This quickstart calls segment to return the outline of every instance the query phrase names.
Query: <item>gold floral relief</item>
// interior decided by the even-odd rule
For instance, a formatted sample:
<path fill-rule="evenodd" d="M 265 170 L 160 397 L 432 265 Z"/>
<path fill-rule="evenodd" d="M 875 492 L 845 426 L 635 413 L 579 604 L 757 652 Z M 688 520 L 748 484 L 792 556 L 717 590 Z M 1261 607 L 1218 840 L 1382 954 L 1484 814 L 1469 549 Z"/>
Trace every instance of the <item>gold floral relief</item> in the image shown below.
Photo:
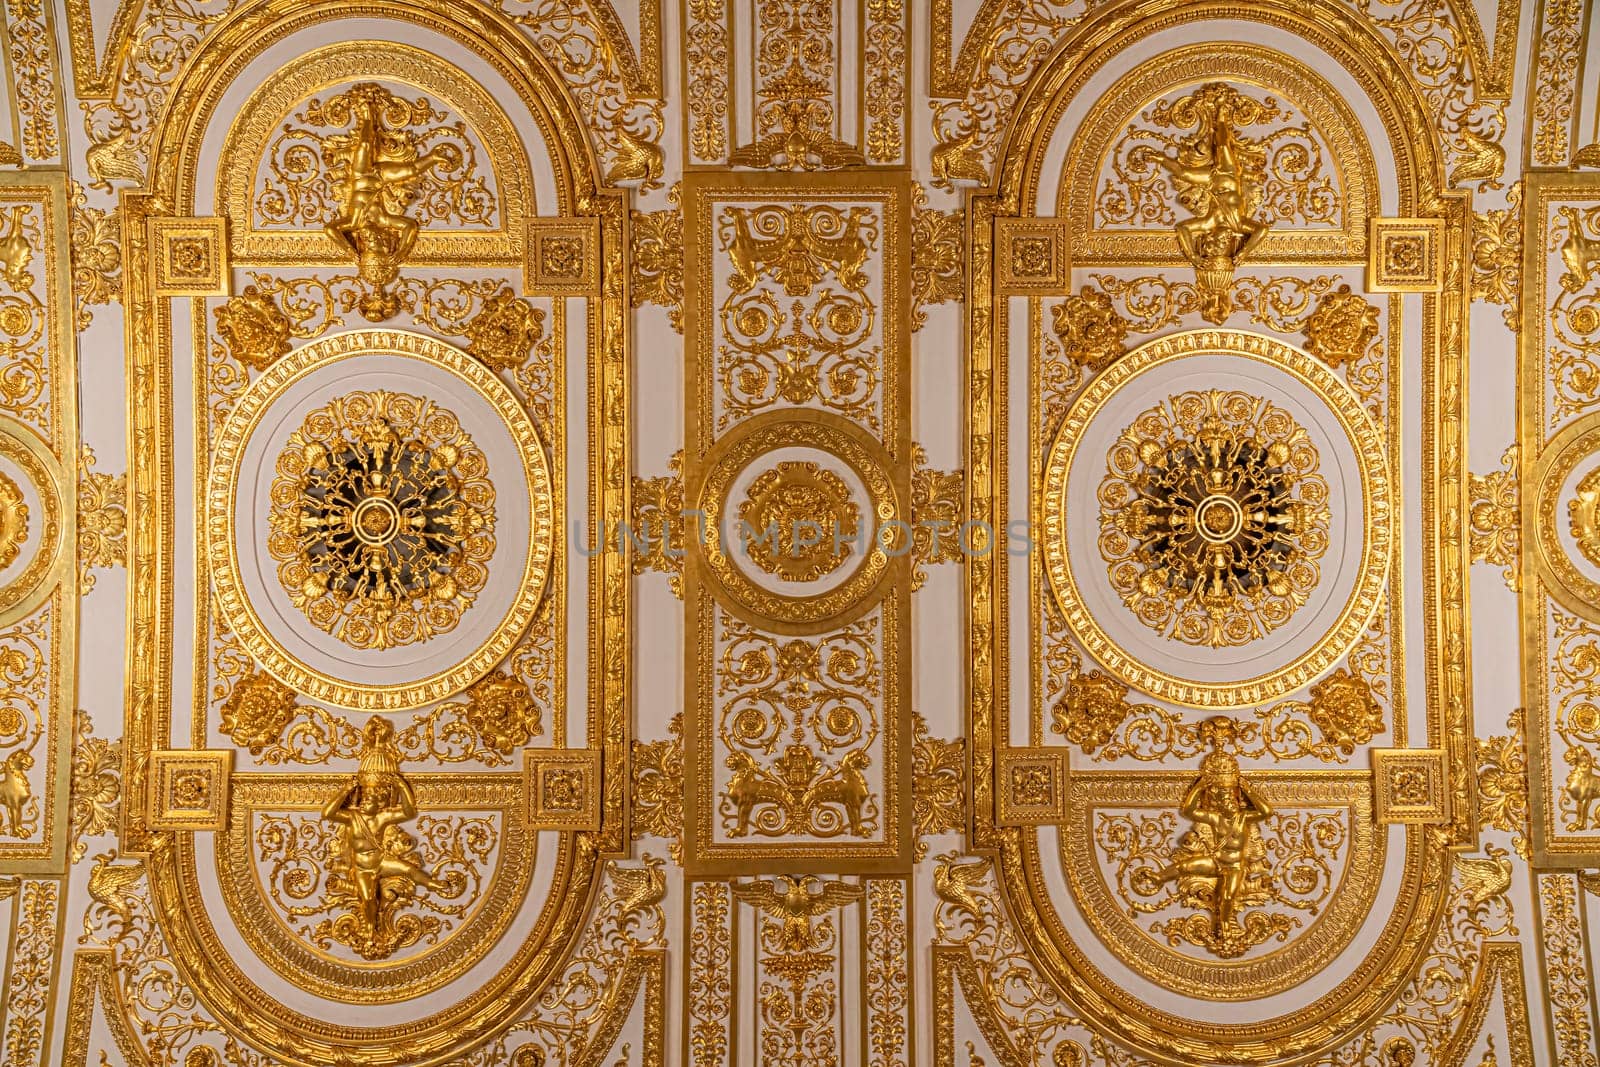
<path fill-rule="evenodd" d="M 631 524 L 636 540 L 632 558 L 632 572 L 636 575 L 651 571 L 666 573 L 673 595 L 683 598 L 682 577 L 687 521 L 685 514 L 684 489 L 681 470 L 683 454 L 679 450 L 668 461 L 669 474 L 654 478 L 634 477 L 633 484 Z"/>
<path fill-rule="evenodd" d="M 121 298 L 121 222 L 118 208 L 105 209 L 89 206 L 87 195 L 82 185 L 75 181 L 71 182 L 71 256 L 76 328 L 81 332 L 92 323 L 91 307 L 110 303 Z"/>
<path fill-rule="evenodd" d="M 633 307 L 654 303 L 668 308 L 670 322 L 676 331 L 683 332 L 684 265 L 683 258 L 683 220 L 679 204 L 680 188 L 676 183 L 668 195 L 670 209 L 650 212 L 633 211 L 631 215 L 632 234 L 630 300 Z"/>
<path fill-rule="evenodd" d="M 928 578 L 925 567 L 961 561 L 964 539 L 970 541 L 978 535 L 964 530 L 964 474 L 960 471 L 940 471 L 930 467 L 925 452 L 920 445 L 914 445 L 912 452 L 912 480 L 911 509 L 913 570 L 911 584 L 913 590 L 920 588 Z"/>
<path fill-rule="evenodd" d="M 762 571 L 788 582 L 813 582 L 837 571 L 849 556 L 849 545 L 860 537 L 861 508 L 852 500 L 849 488 L 838 475 L 808 460 L 783 461 L 759 474 L 747 488 L 737 511 L 739 521 L 755 531 L 775 531 L 775 536 L 753 539 L 746 550 L 751 562 Z"/>
<path fill-rule="evenodd" d="M 920 185 L 913 186 L 911 248 L 912 329 L 919 329 L 927 323 L 927 306 L 962 300 L 965 290 L 965 222 L 960 212 L 940 210 L 929 206 L 926 190 Z"/>
<path fill-rule="evenodd" d="M 1470 540 L 1469 545 L 1473 561 L 1501 567 L 1506 586 L 1513 592 L 1520 590 L 1522 565 L 1521 528 L 1520 447 L 1512 443 L 1502 455 L 1502 468 L 1483 475 L 1473 474 L 1469 480 L 1470 501 L 1469 506 Z"/>

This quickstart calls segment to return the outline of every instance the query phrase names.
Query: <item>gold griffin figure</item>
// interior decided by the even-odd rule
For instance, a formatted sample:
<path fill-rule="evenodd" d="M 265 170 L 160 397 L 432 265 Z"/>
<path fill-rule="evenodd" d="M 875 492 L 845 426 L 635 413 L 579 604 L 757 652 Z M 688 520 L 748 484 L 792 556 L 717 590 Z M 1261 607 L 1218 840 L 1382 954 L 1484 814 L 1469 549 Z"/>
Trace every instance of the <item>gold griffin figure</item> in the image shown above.
<path fill-rule="evenodd" d="M 1202 761 L 1199 777 L 1188 787 L 1179 810 L 1198 827 L 1181 842 L 1172 862 L 1157 874 L 1157 882 L 1195 880 L 1208 887 L 1212 917 L 1211 948 L 1221 955 L 1239 955 L 1247 945 L 1239 916 L 1244 905 L 1266 893 L 1256 853 L 1260 851 L 1258 823 L 1272 815 L 1272 807 L 1240 773 L 1236 757 L 1223 749 L 1234 741 L 1234 723 L 1225 717 L 1215 716 L 1202 725 L 1203 736 L 1214 748 Z"/>
<path fill-rule="evenodd" d="M 355 258 L 361 280 L 374 290 L 361 299 L 360 310 L 371 321 L 383 321 L 398 312 L 398 299 L 386 289 L 415 244 L 421 224 L 404 213 L 415 195 L 415 185 L 435 168 L 454 170 L 463 163 L 459 148 L 446 143 L 420 155 L 415 136 L 403 128 L 392 128 L 387 121 L 393 114 L 405 118 L 411 107 L 377 84 L 362 82 L 348 91 L 346 108 L 328 109 L 335 114 L 348 108 L 352 130 L 326 138 L 322 148 L 330 182 L 336 183 L 337 212 L 323 228 L 339 247 Z"/>
<path fill-rule="evenodd" d="M 400 773 L 393 727 L 386 719 L 374 718 L 365 726 L 363 751 L 355 781 L 322 808 L 322 817 L 340 828 L 337 850 L 337 877 L 330 880 L 330 898 L 343 898 L 352 911 L 332 924 L 330 936 L 356 949 L 365 958 L 382 958 L 418 939 L 422 931 L 414 916 L 397 919 L 393 912 L 419 887 L 450 893 L 451 885 L 423 870 L 411 839 L 398 825 L 417 816 L 413 787 Z"/>

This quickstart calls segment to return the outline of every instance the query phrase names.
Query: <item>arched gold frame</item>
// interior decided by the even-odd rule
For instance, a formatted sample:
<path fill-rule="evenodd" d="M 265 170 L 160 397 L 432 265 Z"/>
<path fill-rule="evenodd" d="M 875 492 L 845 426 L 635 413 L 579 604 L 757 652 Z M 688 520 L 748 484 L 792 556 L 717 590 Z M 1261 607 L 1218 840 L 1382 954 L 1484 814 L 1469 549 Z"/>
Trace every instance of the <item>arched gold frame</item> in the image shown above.
<path fill-rule="evenodd" d="M 1340 228 L 1304 229 L 1277 226 L 1267 232 L 1252 259 L 1266 262 L 1364 260 L 1369 217 L 1380 214 L 1376 169 L 1369 146 L 1362 140 L 1360 122 L 1324 78 L 1295 59 L 1259 46 L 1240 43 L 1221 49 L 1206 45 L 1183 46 L 1150 58 L 1125 74 L 1089 108 L 1070 146 L 1055 212 L 1069 219 L 1074 259 L 1087 263 L 1184 261 L 1173 242 L 1159 229 L 1131 230 L 1098 228 L 1093 221 L 1093 197 L 1074 195 L 1074 190 L 1093 189 L 1116 137 L 1146 101 L 1185 86 L 1222 78 L 1282 93 L 1315 129 L 1331 152 L 1343 195 L 1343 220 Z"/>
<path fill-rule="evenodd" d="M 1034 77 L 999 152 L 994 189 L 970 200 L 969 265 L 968 519 L 1004 527 L 1008 321 L 1004 298 L 995 298 L 992 231 L 996 217 L 1031 216 L 1051 132 L 1089 76 L 1142 38 L 1171 27 L 1221 20 L 1248 21 L 1285 29 L 1334 58 L 1363 89 L 1389 136 L 1400 199 L 1398 214 L 1446 218 L 1445 291 L 1424 297 L 1424 425 L 1444 427 L 1445 433 L 1425 432 L 1421 452 L 1435 477 L 1425 477 L 1420 512 L 1430 520 L 1424 532 L 1430 697 L 1446 712 L 1430 716 L 1430 742 L 1442 745 L 1458 779 L 1471 770 L 1470 689 L 1466 659 L 1465 545 L 1462 535 L 1466 297 L 1464 281 L 1466 195 L 1444 192 L 1443 159 L 1431 118 L 1389 46 L 1357 13 L 1329 0 L 1283 5 L 1148 0 L 1102 9 L 1079 24 Z M 1432 939 L 1446 903 L 1453 844 L 1469 846 L 1477 831 L 1468 788 L 1452 787 L 1456 822 L 1444 836 L 1414 826 L 1406 830 L 1406 865 L 1396 896 L 1411 906 L 1391 914 L 1362 968 L 1308 1006 L 1259 1024 L 1232 1025 L 1202 1022 L 1158 1010 L 1100 978 L 1050 907 L 1036 836 L 996 822 L 995 759 L 1010 737 L 1005 682 L 997 665 L 1006 662 L 1007 636 L 999 606 L 1007 602 L 1005 569 L 988 556 L 968 559 L 969 690 L 974 846 L 995 853 L 1001 892 L 1035 962 L 1086 1021 L 1143 1054 L 1167 1063 L 1300 1061 L 1325 1051 L 1391 1001 Z"/>
<path fill-rule="evenodd" d="M 276 128 L 304 101 L 331 88 L 378 77 L 377 70 L 404 65 L 404 78 L 387 75 L 450 107 L 484 146 L 494 145 L 496 153 L 514 165 L 492 170 L 499 220 L 491 229 L 460 231 L 424 227 L 408 259 L 416 264 L 469 261 L 476 265 L 504 263 L 520 266 L 525 253 L 527 218 L 537 212 L 531 170 L 520 138 L 504 110 L 482 88 L 443 59 L 416 48 L 392 42 L 350 41 L 317 48 L 255 88 L 228 129 L 223 143 L 222 158 L 237 163 L 217 172 L 215 204 L 230 220 L 229 245 L 233 262 L 269 263 L 344 262 L 340 252 L 317 230 L 256 228 L 253 189 Z"/>
<path fill-rule="evenodd" d="M 123 195 L 129 397 L 129 631 L 124 733 L 130 758 L 124 787 L 129 798 L 149 795 L 147 753 L 164 743 L 170 727 L 173 476 L 171 423 L 164 407 L 171 389 L 171 313 L 149 288 L 151 250 L 144 230 L 149 217 L 193 211 L 202 140 L 227 86 L 265 48 L 302 28 L 343 18 L 391 19 L 453 38 L 513 85 L 541 127 L 556 179 L 558 212 L 599 216 L 602 295 L 589 317 L 593 395 L 605 397 L 591 424 L 595 517 L 614 529 L 626 516 L 627 454 L 625 257 L 622 242 L 623 198 L 599 188 L 597 162 L 580 114 L 548 62 L 508 18 L 473 4 L 433 1 L 261 0 L 241 7 L 198 48 L 173 86 L 167 119 L 153 135 L 147 190 Z M 268 999 L 233 960 L 203 911 L 193 910 L 185 887 L 200 884 L 192 832 L 152 833 L 145 804 L 130 803 L 123 808 L 123 851 L 147 856 L 153 907 L 186 982 L 227 1030 L 284 1062 L 307 1065 L 354 1061 L 376 1066 L 444 1063 L 507 1026 L 558 973 L 598 889 L 602 855 L 625 841 L 622 778 L 628 742 L 626 559 L 607 553 L 594 561 L 589 738 L 601 752 L 604 782 L 599 832 L 561 833 L 547 902 L 536 923 L 495 976 L 453 1006 L 401 1025 L 367 1029 L 341 1027 L 282 1008 L 263 1012 Z"/>

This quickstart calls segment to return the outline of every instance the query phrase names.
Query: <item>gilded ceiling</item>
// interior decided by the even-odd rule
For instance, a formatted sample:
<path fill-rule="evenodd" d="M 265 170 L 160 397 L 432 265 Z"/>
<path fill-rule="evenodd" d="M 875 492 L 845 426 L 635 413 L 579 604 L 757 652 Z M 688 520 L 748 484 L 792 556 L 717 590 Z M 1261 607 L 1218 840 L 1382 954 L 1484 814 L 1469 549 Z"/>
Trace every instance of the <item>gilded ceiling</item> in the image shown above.
<path fill-rule="evenodd" d="M 1600 1067 L 1600 253 L 1600 3 L 1556 0 L 4 0 L 0 8 L 0 707 L 0 1067 L 1194 1067 Z"/>

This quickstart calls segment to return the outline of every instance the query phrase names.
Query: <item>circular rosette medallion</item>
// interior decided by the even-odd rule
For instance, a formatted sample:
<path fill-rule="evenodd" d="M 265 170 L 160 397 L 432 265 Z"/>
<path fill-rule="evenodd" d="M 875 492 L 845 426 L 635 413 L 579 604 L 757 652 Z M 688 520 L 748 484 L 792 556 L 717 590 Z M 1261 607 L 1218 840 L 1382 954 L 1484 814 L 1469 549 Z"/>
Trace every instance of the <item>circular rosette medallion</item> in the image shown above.
<path fill-rule="evenodd" d="M 1211 329 L 1161 338 L 1129 354 L 1092 382 L 1073 406 L 1048 456 L 1043 499 L 1043 548 L 1050 581 L 1070 627 L 1093 656 L 1134 687 L 1177 703 L 1201 707 L 1240 706 L 1270 700 L 1302 687 L 1333 664 L 1358 637 L 1379 602 L 1390 555 L 1390 496 L 1383 437 L 1354 396 L 1329 369 L 1305 354 L 1263 335 Z"/>
<path fill-rule="evenodd" d="M 697 507 L 704 517 L 704 535 L 689 538 L 714 589 L 734 613 L 799 632 L 813 632 L 852 620 L 874 604 L 899 557 L 909 551 L 910 529 L 897 525 L 897 497 L 882 444 L 847 421 L 824 413 L 784 413 L 752 419 L 724 438 L 712 455 L 700 483 Z"/>
<path fill-rule="evenodd" d="M 530 621 L 543 591 L 550 563 L 553 507 L 548 469 L 533 423 L 509 389 L 480 364 L 446 343 L 398 330 L 368 330 L 336 335 L 303 347 L 277 361 L 245 391 L 217 437 L 207 494 L 209 549 L 218 604 L 228 627 L 265 669 L 290 688 L 321 700 L 362 711 L 417 707 L 460 690 L 500 660 Z"/>
<path fill-rule="evenodd" d="M 1540 455 L 1532 481 L 1535 487 L 1534 534 L 1532 541 L 1539 570 L 1555 596 L 1570 611 L 1590 620 L 1600 620 L 1600 521 L 1600 417 L 1590 416 L 1574 421 L 1553 438 Z"/>
<path fill-rule="evenodd" d="M 63 500 L 57 486 L 71 483 L 62 476 L 54 456 L 31 429 L 0 418 L 0 625 L 30 613 L 49 592 L 58 566 L 63 562 L 64 532 L 70 524 L 72 500 Z"/>

